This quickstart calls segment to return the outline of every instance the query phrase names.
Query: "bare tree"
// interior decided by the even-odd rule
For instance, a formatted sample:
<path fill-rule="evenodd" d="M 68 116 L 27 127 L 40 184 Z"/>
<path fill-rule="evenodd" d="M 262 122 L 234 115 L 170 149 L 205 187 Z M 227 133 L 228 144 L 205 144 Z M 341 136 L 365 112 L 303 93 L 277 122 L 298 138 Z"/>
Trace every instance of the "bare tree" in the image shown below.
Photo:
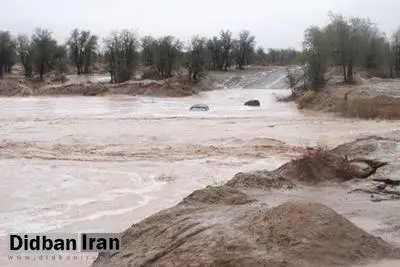
<path fill-rule="evenodd" d="M 341 65 L 343 73 L 344 81 L 346 82 L 348 81 L 347 68 L 348 49 L 349 49 L 348 45 L 350 41 L 350 28 L 346 19 L 342 15 L 330 13 L 329 15 L 331 20 L 331 24 L 327 28 L 326 32 L 330 42 L 333 48 L 334 46 L 333 55 L 334 59 L 336 63 Z"/>
<path fill-rule="evenodd" d="M 14 63 L 15 51 L 15 43 L 12 38 L 10 33 L 7 31 L 0 31 L 0 79 L 3 78 L 4 72 L 9 72 Z"/>
<path fill-rule="evenodd" d="M 166 36 L 157 40 L 156 44 L 154 48 L 154 58 L 153 58 L 155 66 L 160 76 L 164 78 L 168 78 L 173 76 L 173 71 L 179 67 L 180 60 L 182 56 L 182 52 L 181 50 L 183 45 L 179 40 L 172 36 Z"/>
<path fill-rule="evenodd" d="M 395 31 L 397 32 L 393 33 L 391 43 L 392 41 L 392 49 L 394 60 L 394 65 L 395 71 L 396 73 L 400 71 L 400 27 Z"/>
<path fill-rule="evenodd" d="M 251 35 L 249 31 L 242 31 L 239 35 L 239 39 L 234 42 L 234 47 L 235 61 L 239 68 L 239 69 L 243 69 L 244 66 L 249 64 L 250 62 L 251 56 L 254 55 L 255 43 L 255 37 Z"/>
<path fill-rule="evenodd" d="M 304 50 L 304 54 L 306 58 L 307 74 L 307 79 L 314 90 L 317 90 L 321 88 L 325 85 L 326 81 L 324 76 L 327 70 L 329 58 L 329 50 L 326 38 L 323 31 L 318 27 L 313 26 L 309 28 L 305 31 L 305 39 L 303 43 Z"/>
<path fill-rule="evenodd" d="M 16 42 L 17 44 L 16 49 L 18 54 L 20 58 L 21 64 L 23 65 L 26 78 L 27 77 L 31 77 L 33 73 L 33 48 L 32 43 L 30 39 L 27 35 L 19 35 L 17 38 Z"/>
<path fill-rule="evenodd" d="M 111 75 L 111 83 L 119 83 L 130 80 L 132 76 L 135 68 L 137 64 L 137 49 L 139 44 L 138 39 L 134 33 L 127 30 L 124 30 L 119 33 L 115 32 L 108 37 L 105 42 L 106 46 L 106 50 L 105 55 L 107 60 L 109 71 Z"/>
<path fill-rule="evenodd" d="M 98 37 L 90 33 L 90 31 L 79 31 L 78 29 L 74 29 L 71 34 L 67 42 L 69 48 L 69 52 L 70 58 L 73 63 L 76 67 L 78 76 L 82 73 L 88 74 L 90 72 L 90 68 L 94 63 L 93 59 L 93 55 L 98 47 L 97 41 Z"/>
<path fill-rule="evenodd" d="M 201 78 L 205 75 L 207 60 L 207 40 L 198 36 L 193 36 L 188 48 L 186 63 L 186 68 L 187 66 L 189 76 L 189 80 L 196 83 Z"/>
<path fill-rule="evenodd" d="M 142 50 L 142 59 L 144 66 L 153 66 L 154 64 L 154 54 L 157 43 L 155 42 L 157 42 L 153 37 L 149 36 L 144 36 L 146 37 L 143 37 L 141 42 Z"/>
<path fill-rule="evenodd" d="M 226 71 L 230 68 L 231 64 L 231 55 L 233 43 L 232 37 L 232 33 L 228 30 L 226 31 L 222 31 L 221 30 L 220 35 L 222 50 L 222 58 L 224 70 Z"/>
<path fill-rule="evenodd" d="M 209 69 L 216 70 L 223 70 L 223 51 L 222 44 L 221 40 L 218 39 L 218 37 L 213 37 L 212 39 L 208 40 L 207 44 L 207 48 L 211 58 Z"/>
<path fill-rule="evenodd" d="M 299 87 L 300 82 L 305 80 L 305 71 L 306 70 L 301 67 L 296 66 L 294 67 L 287 67 L 286 70 L 287 75 L 286 76 L 286 81 L 288 85 L 292 92 L 293 97 L 294 97 L 296 88 Z"/>
<path fill-rule="evenodd" d="M 33 73 L 33 50 L 32 43 L 30 39 L 27 35 L 20 35 L 17 37 L 16 44 L 17 42 L 16 48 L 18 56 L 19 55 L 22 66 L 23 65 L 26 78 L 27 77 L 31 77 Z"/>
<path fill-rule="evenodd" d="M 34 33 L 32 37 L 33 61 L 33 65 L 35 72 L 39 74 L 41 80 L 43 80 L 44 74 L 50 71 L 54 68 L 54 58 L 58 47 L 56 40 L 52 36 L 50 31 L 43 29 L 37 28 Z"/>

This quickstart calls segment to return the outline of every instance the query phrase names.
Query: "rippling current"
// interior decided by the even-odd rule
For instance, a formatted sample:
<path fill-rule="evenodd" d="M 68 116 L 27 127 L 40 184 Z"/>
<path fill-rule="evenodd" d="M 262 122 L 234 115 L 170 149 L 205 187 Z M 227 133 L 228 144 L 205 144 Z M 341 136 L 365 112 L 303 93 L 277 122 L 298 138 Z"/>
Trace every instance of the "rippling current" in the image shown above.
<path fill-rule="evenodd" d="M 302 147 L 316 145 L 334 146 L 354 138 L 399 129 L 398 123 L 384 121 L 380 122 L 338 118 L 331 114 L 300 113 L 293 104 L 275 102 L 274 94 L 288 94 L 286 90 L 265 90 L 231 89 L 205 92 L 197 96 L 184 98 L 114 97 L 0 98 L 0 236 L 4 237 L 11 232 L 55 231 L 60 232 L 94 231 L 103 232 L 122 231 L 132 224 L 155 212 L 178 203 L 183 197 L 195 189 L 210 185 L 222 184 L 238 172 L 260 169 L 273 169 L 297 155 Z M 189 112 L 190 105 L 199 104 L 209 104 L 210 112 Z M 259 99 L 262 107 L 247 107 L 242 104 L 249 99 Z"/>

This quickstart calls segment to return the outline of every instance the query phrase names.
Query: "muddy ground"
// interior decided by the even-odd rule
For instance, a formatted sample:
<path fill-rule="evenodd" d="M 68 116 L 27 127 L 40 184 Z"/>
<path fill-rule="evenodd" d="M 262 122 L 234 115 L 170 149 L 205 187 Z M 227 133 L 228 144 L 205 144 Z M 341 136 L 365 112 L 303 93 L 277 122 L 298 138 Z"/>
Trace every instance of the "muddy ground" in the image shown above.
<path fill-rule="evenodd" d="M 306 106 L 306 108 L 321 111 L 335 112 L 346 117 L 353 117 L 365 119 L 400 119 L 400 79 L 384 79 L 376 77 L 363 76 L 356 72 L 356 84 L 351 85 L 347 85 L 342 82 L 341 76 L 335 75 L 331 76 L 327 86 L 318 93 L 316 98 L 311 100 Z"/>
<path fill-rule="evenodd" d="M 224 72 L 211 71 L 207 75 L 199 84 L 191 84 L 187 82 L 187 77 L 182 75 L 178 75 L 172 78 L 163 80 L 141 80 L 139 74 L 136 80 L 133 80 L 119 84 L 109 84 L 109 75 L 105 74 L 104 75 L 98 74 L 83 76 L 71 75 L 63 76 L 65 80 L 61 82 L 53 76 L 46 77 L 45 82 L 36 81 L 24 77 L 20 75 L 10 75 L 5 77 L 4 80 L 0 80 L 0 96 L 95 96 L 118 95 L 123 95 L 138 96 L 136 95 L 163 97 L 184 97 L 198 94 L 199 91 L 203 91 L 228 88 L 241 88 L 254 85 L 252 80 L 260 80 L 266 72 L 268 76 L 270 70 L 275 71 L 273 67 L 250 67 L 244 70 L 231 70 Z M 281 74 L 278 68 L 278 79 Z"/>
<path fill-rule="evenodd" d="M 284 194 L 298 196 L 301 191 L 311 192 L 314 187 L 324 192 L 347 190 L 349 195 L 345 200 L 340 200 L 340 195 L 331 194 L 330 201 L 345 202 L 349 205 L 354 205 L 357 198 L 371 198 L 371 201 L 389 201 L 400 200 L 400 184 L 397 175 L 399 160 L 400 131 L 387 136 L 381 137 L 373 136 L 342 145 L 330 151 L 322 148 L 313 149 L 294 160 L 273 171 L 260 171 L 248 173 L 239 173 L 224 185 L 195 191 L 175 207 L 158 213 L 132 226 L 123 233 L 123 249 L 116 253 L 101 253 L 92 266 L 96 267 L 105 266 L 268 266 L 275 267 L 352 266 L 358 264 L 372 264 L 384 259 L 399 259 L 390 266 L 396 266 L 400 263 L 400 250 L 398 244 L 387 242 L 366 232 L 327 206 L 320 204 L 316 194 L 314 201 L 294 200 L 277 204 L 279 200 L 272 204 L 268 196 Z M 387 231 L 400 235 L 395 218 L 389 228 L 380 230 L 381 234 Z M 387 203 L 386 208 L 392 208 L 399 203 Z M 364 190 L 367 183 L 372 190 Z"/>

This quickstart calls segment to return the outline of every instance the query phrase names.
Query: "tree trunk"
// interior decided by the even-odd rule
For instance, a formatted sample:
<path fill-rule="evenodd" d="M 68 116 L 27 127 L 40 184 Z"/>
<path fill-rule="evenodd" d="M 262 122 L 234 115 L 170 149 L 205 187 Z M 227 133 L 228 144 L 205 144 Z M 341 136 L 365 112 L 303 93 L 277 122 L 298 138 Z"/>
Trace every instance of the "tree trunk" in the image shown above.
<path fill-rule="evenodd" d="M 344 81 L 347 82 L 348 80 L 346 70 L 346 65 L 343 61 L 342 65 L 343 71 Z"/>
<path fill-rule="evenodd" d="M 193 71 L 189 70 L 189 82 L 193 81 L 192 80 L 192 72 Z"/>
<path fill-rule="evenodd" d="M 4 66 L 0 60 L 0 79 L 3 79 L 4 73 Z"/>
<path fill-rule="evenodd" d="M 43 80 L 44 72 L 44 64 L 42 63 L 40 67 L 40 80 Z"/>
<path fill-rule="evenodd" d="M 347 70 L 348 82 L 352 83 L 353 81 L 353 66 L 352 62 L 350 62 Z"/>

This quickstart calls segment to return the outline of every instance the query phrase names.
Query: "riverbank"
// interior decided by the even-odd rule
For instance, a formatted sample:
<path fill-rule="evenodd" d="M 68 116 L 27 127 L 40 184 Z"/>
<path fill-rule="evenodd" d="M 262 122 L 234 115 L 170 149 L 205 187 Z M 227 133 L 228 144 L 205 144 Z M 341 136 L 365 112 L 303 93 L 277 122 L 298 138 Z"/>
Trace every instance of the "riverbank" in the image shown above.
<path fill-rule="evenodd" d="M 17 96 L 25 97 L 28 96 L 103 96 L 118 95 L 139 96 L 166 97 L 185 97 L 195 95 L 202 91 L 232 88 L 242 88 L 251 83 L 256 79 L 264 78 L 263 75 L 269 75 L 272 71 L 276 71 L 281 75 L 281 67 L 274 67 L 254 66 L 239 70 L 231 70 L 224 72 L 213 71 L 208 73 L 208 75 L 197 84 L 192 84 L 187 81 L 187 77 L 179 75 L 168 79 L 160 80 L 148 80 L 139 79 L 140 74 L 136 75 L 137 79 L 117 84 L 110 84 L 108 75 L 99 75 L 79 76 L 75 75 L 48 77 L 43 82 L 35 81 L 19 75 L 9 76 L 0 81 L 0 96 L 6 97 Z"/>
<path fill-rule="evenodd" d="M 400 119 L 400 79 L 385 79 L 374 77 L 362 77 L 358 74 L 356 84 L 352 85 L 347 85 L 342 82 L 340 76 L 331 76 L 326 87 L 317 92 L 304 92 L 293 98 L 287 100 L 295 100 L 298 104 L 299 108 L 327 112 L 335 112 L 345 117 L 367 119 Z"/>
<path fill-rule="evenodd" d="M 183 83 L 176 79 L 162 80 L 164 81 L 148 80 L 130 81 L 118 84 L 111 84 L 103 82 L 93 82 L 89 81 L 69 82 L 62 83 L 52 82 L 47 83 L 31 82 L 24 79 L 6 79 L 0 82 L 0 96 L 4 96 L 8 97 L 13 96 L 20 96 L 24 97 L 29 96 L 95 96 L 118 95 L 129 95 L 134 96 L 138 95 L 164 97 L 183 97 L 197 94 L 202 85 L 195 86 L 187 83 Z"/>

